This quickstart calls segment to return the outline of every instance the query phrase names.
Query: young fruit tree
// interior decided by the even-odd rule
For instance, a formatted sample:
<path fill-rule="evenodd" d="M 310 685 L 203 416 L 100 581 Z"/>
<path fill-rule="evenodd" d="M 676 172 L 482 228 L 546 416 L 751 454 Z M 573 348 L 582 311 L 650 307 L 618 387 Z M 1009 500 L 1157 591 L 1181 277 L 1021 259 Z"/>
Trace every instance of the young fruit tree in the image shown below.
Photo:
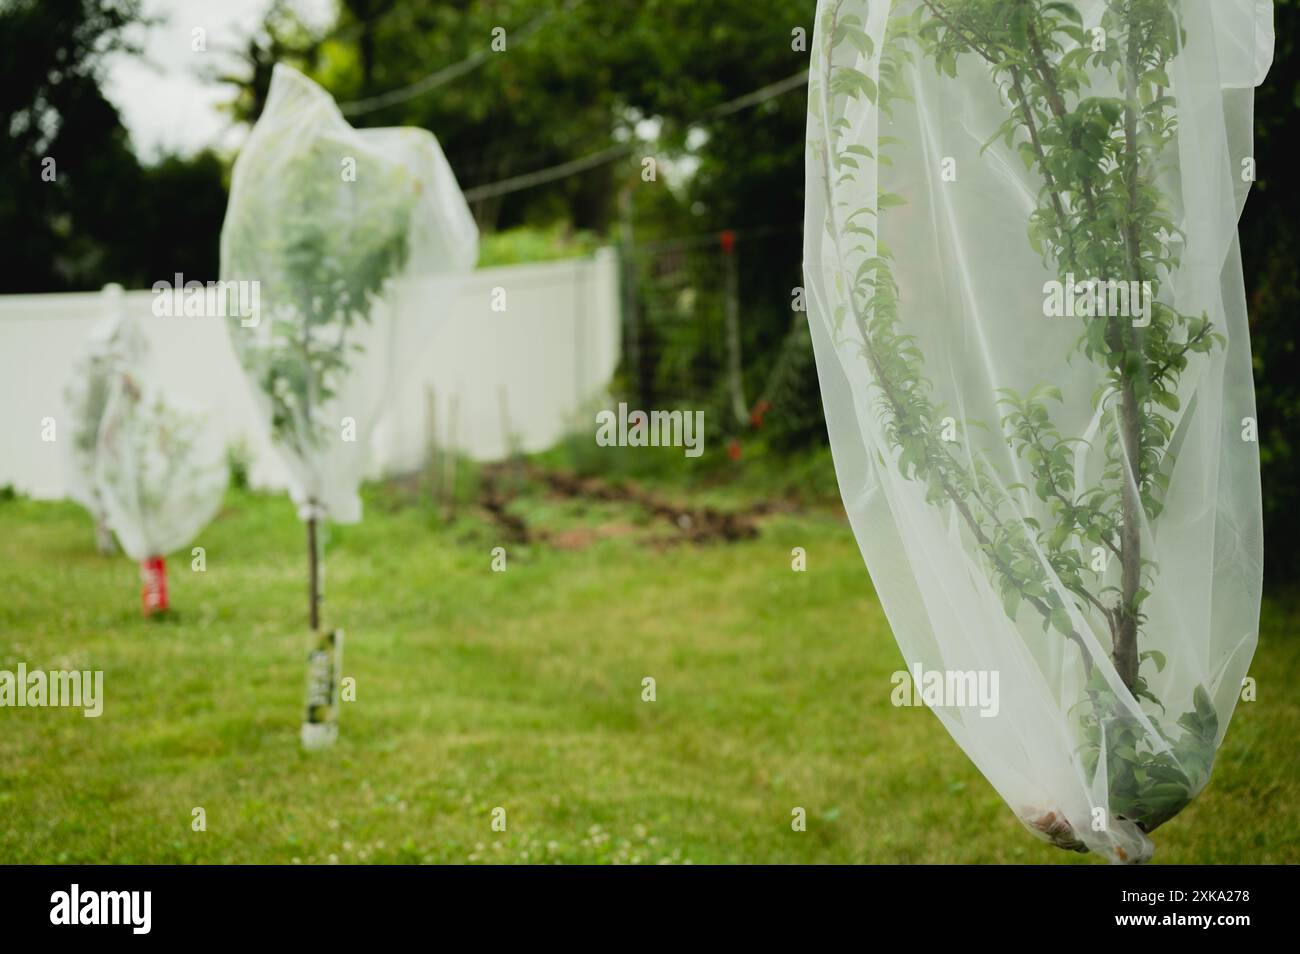
<path fill-rule="evenodd" d="M 134 319 L 122 313 L 113 333 L 118 359 L 108 363 L 104 379 L 93 386 L 104 390 L 105 398 L 92 452 L 94 494 L 123 551 L 141 566 L 143 611 L 148 616 L 169 610 L 165 555 L 189 544 L 220 508 L 228 478 L 224 446 L 202 412 L 165 394 L 149 371 L 145 337 Z M 79 422 L 74 440 L 81 440 Z"/>
<path fill-rule="evenodd" d="M 1151 857 L 1150 832 L 1177 814 L 1205 785 L 1256 645 L 1262 575 L 1262 530 L 1252 374 L 1236 222 L 1250 186 L 1252 93 L 1272 59 L 1271 10 L 1251 0 L 819 0 L 810 76 L 805 245 L 810 324 L 839 483 L 853 528 L 903 654 L 926 677 L 921 696 L 1029 829 L 1054 845 L 1131 862 Z M 992 672 L 999 697 L 993 707 L 977 705 L 968 687 Z"/>
<path fill-rule="evenodd" d="M 272 439 L 286 466 L 290 493 L 306 526 L 308 565 L 308 619 L 312 635 L 303 744 L 311 749 L 336 739 L 342 631 L 323 626 L 321 618 L 324 530 L 326 521 L 350 523 L 360 520 L 359 484 L 370 462 L 370 439 L 390 404 L 395 385 L 421 354 L 477 256 L 477 228 L 435 137 L 420 128 L 352 130 L 324 89 L 292 69 L 276 65 L 266 107 L 234 165 L 230 199 L 221 239 L 222 278 L 233 298 L 241 282 L 257 283 L 256 309 L 228 320 L 233 347 L 266 417 Z"/>
<path fill-rule="evenodd" d="M 75 363 L 64 389 L 64 403 L 71 430 L 71 440 L 65 443 L 66 452 L 65 467 L 69 497 L 84 507 L 94 519 L 97 549 L 103 554 L 112 554 L 115 548 L 104 505 L 95 481 L 95 466 L 100 428 L 117 370 L 139 365 L 145 353 L 145 346 L 137 324 L 126 319 L 121 285 L 109 285 L 102 294 L 108 311 L 92 331 L 82 353 Z"/>

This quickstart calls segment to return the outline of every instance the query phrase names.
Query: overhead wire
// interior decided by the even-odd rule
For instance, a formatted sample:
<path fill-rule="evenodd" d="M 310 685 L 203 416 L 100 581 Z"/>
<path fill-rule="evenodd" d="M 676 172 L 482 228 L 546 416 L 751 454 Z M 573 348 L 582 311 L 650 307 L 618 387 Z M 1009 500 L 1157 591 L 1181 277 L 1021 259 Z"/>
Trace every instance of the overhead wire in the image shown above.
<path fill-rule="evenodd" d="M 635 143 L 622 143 L 560 164 L 467 189 L 465 193 L 467 201 L 475 201 L 526 189 L 595 168 L 631 153 L 635 147 Z M 700 126 L 707 120 L 729 115 L 760 104 L 807 84 L 808 74 L 806 70 L 742 95 L 712 108 L 690 124 L 689 129 Z"/>
<path fill-rule="evenodd" d="M 477 201 L 523 190 L 581 173 L 629 155 L 635 149 L 635 142 L 617 144 L 562 163 L 466 189 L 464 194 L 468 201 Z M 489 50 L 479 50 L 462 60 L 438 70 L 406 86 L 373 96 L 340 104 L 340 110 L 347 116 L 360 115 L 403 102 L 432 91 L 483 65 L 492 54 Z M 771 83 L 711 108 L 686 128 L 697 128 L 708 120 L 723 117 L 760 104 L 805 85 L 809 79 L 806 69 L 784 79 Z M 563 7 L 545 11 L 509 36 L 516 45 L 532 37 L 558 12 L 569 12 L 586 0 L 567 0 Z"/>
<path fill-rule="evenodd" d="M 432 91 L 482 66 L 494 54 L 489 47 L 476 51 L 462 60 L 442 68 L 408 85 L 383 93 L 361 99 L 340 104 L 339 108 L 344 115 L 351 116 L 361 115 L 409 100 Z M 539 15 L 512 33 L 506 33 L 507 41 L 518 44 L 526 41 L 537 32 L 557 13 L 568 13 L 586 0 L 568 0 L 561 8 L 553 8 Z"/>

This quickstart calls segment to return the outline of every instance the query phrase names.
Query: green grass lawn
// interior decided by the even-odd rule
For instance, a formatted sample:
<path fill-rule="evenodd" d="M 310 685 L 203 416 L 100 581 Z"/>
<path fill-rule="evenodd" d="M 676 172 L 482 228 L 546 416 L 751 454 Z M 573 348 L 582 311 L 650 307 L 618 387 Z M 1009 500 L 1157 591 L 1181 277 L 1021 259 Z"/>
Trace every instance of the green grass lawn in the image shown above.
<path fill-rule="evenodd" d="M 332 530 L 327 557 L 325 621 L 347 630 L 343 672 L 357 680 L 357 701 L 343 706 L 340 743 L 329 753 L 304 754 L 298 744 L 307 645 L 304 538 L 288 498 L 231 491 L 224 510 L 195 543 L 206 548 L 207 572 L 191 572 L 188 551 L 169 560 L 173 619 L 141 619 L 137 569 L 127 558 L 96 555 L 88 517 L 73 504 L 0 501 L 0 668 L 103 669 L 107 702 L 98 721 L 71 710 L 0 708 L 0 862 L 322 863 L 379 862 L 1096 862 L 1043 845 L 1026 832 L 927 710 L 891 707 L 889 675 L 903 665 L 846 522 L 828 508 L 812 508 L 766 518 L 757 540 L 702 546 L 651 545 L 654 528 L 631 511 L 621 517 L 629 532 L 596 537 L 580 548 L 508 545 L 508 571 L 491 572 L 495 526 L 467 507 L 451 527 L 394 491 L 370 490 L 363 524 Z M 1268 602 L 1254 674 L 1260 700 L 1238 707 L 1208 790 L 1156 835 L 1156 862 L 1300 862 L 1300 803 L 1297 609 L 1293 600 Z M 530 520 L 609 522 L 616 503 L 585 512 L 539 498 L 518 505 Z M 808 572 L 790 571 L 793 546 L 808 550 Z M 791 809 L 807 809 L 807 832 L 791 831 Z M 190 830 L 195 806 L 206 810 L 207 831 Z M 507 831 L 492 831 L 492 810 L 506 808 Z M 647 675 L 657 681 L 657 702 L 640 698 Z"/>

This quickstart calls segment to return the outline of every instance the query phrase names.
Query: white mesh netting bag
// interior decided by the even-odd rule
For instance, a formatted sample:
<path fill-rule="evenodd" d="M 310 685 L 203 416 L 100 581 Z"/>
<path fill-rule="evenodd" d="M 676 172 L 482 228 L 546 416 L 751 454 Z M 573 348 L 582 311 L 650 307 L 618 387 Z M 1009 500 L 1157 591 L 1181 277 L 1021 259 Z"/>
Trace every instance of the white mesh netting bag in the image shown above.
<path fill-rule="evenodd" d="M 108 520 L 124 552 L 138 562 L 160 557 L 190 543 L 219 509 L 229 477 L 224 444 L 201 410 L 164 393 L 148 371 L 147 347 L 134 319 L 125 316 L 119 336 L 134 343 L 133 360 L 114 366 L 96 446 L 94 468 L 95 486 Z"/>
<path fill-rule="evenodd" d="M 264 111 L 235 162 L 229 203 L 221 240 L 222 281 L 258 283 L 256 314 L 231 318 L 228 327 L 236 353 L 269 420 L 271 434 L 289 469 L 290 492 L 305 519 L 319 517 L 347 524 L 360 518 L 359 484 L 368 465 L 370 441 L 394 385 L 427 344 L 477 257 L 477 228 L 435 136 L 419 128 L 352 129 L 323 88 L 291 69 L 277 64 Z"/>
<path fill-rule="evenodd" d="M 1271 3 L 1254 0 L 819 0 L 810 76 L 805 247 L 810 327 L 841 493 L 859 545 L 910 671 L 922 679 L 922 697 L 1026 826 L 1054 844 L 1132 862 L 1151 856 L 1149 832 L 1178 812 L 1205 786 L 1256 645 L 1262 572 L 1260 488 L 1248 328 L 1235 224 L 1251 181 L 1253 92 L 1272 56 Z M 973 697 L 983 677 L 999 691 L 993 706 Z"/>
<path fill-rule="evenodd" d="M 87 509 L 95 520 L 99 548 L 103 553 L 112 551 L 112 537 L 107 525 L 107 517 L 95 478 L 95 467 L 100 429 L 117 371 L 139 366 L 147 352 L 137 324 L 126 319 L 122 286 L 112 285 L 105 288 L 106 313 L 92 330 L 81 355 L 74 364 L 64 391 L 64 403 L 71 426 L 71 440 L 64 443 L 68 496 Z"/>

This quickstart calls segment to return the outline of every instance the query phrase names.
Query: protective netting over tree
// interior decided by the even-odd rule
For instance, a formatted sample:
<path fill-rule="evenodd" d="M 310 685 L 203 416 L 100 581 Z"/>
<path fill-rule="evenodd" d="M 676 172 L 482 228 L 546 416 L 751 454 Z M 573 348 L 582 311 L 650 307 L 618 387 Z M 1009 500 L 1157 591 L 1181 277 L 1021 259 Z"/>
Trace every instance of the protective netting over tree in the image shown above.
<path fill-rule="evenodd" d="M 224 446 L 200 410 L 168 396 L 149 377 L 125 368 L 115 378 L 100 430 L 95 472 L 98 490 L 108 516 L 108 521 L 124 551 L 137 561 L 160 556 L 184 546 L 211 520 L 222 502 L 228 478 Z"/>
<path fill-rule="evenodd" d="M 258 282 L 255 313 L 230 319 L 230 334 L 238 357 L 270 418 L 271 433 L 289 468 L 292 497 L 306 517 L 326 516 L 337 522 L 354 522 L 361 516 L 357 488 L 367 465 L 370 440 L 394 383 L 425 346 L 477 256 L 477 229 L 451 170 L 433 134 L 417 128 L 352 129 L 326 91 L 292 69 L 276 65 L 266 107 L 236 161 L 221 246 L 223 282 Z"/>
<path fill-rule="evenodd" d="M 873 580 L 918 687 L 951 734 L 1029 828 L 1055 844 L 1133 862 L 1151 856 L 1148 833 L 1180 811 L 1205 785 L 1256 645 L 1262 572 L 1260 490 L 1250 352 L 1236 226 L 1251 180 L 1253 90 L 1272 60 L 1271 3 L 1254 0 L 820 0 L 810 78 L 805 269 L 818 370 L 842 495 Z M 997 673 L 998 702 L 983 706 L 969 691 L 980 674 Z"/>
<path fill-rule="evenodd" d="M 95 520 L 98 545 L 102 552 L 112 552 L 112 538 L 95 475 L 100 428 L 117 373 L 140 365 L 147 350 L 137 323 L 127 320 L 121 286 L 111 286 L 104 292 L 108 312 L 94 328 L 81 355 L 75 363 L 64 390 L 64 402 L 67 409 L 70 439 L 65 441 L 68 496 L 86 508 Z"/>
<path fill-rule="evenodd" d="M 358 485 L 370 461 L 371 439 L 391 400 L 394 388 L 427 344 L 477 257 L 477 227 L 435 137 L 419 128 L 352 129 L 324 89 L 287 67 L 276 65 L 266 107 L 236 161 L 221 245 L 222 275 L 232 296 L 253 305 L 228 321 L 236 354 L 269 418 L 270 436 L 288 465 L 290 492 L 307 527 L 309 562 L 309 620 L 315 643 L 309 657 L 308 695 L 301 740 L 308 749 L 329 745 L 336 737 L 343 630 L 320 627 L 321 521 L 351 523 L 361 519 Z"/>

